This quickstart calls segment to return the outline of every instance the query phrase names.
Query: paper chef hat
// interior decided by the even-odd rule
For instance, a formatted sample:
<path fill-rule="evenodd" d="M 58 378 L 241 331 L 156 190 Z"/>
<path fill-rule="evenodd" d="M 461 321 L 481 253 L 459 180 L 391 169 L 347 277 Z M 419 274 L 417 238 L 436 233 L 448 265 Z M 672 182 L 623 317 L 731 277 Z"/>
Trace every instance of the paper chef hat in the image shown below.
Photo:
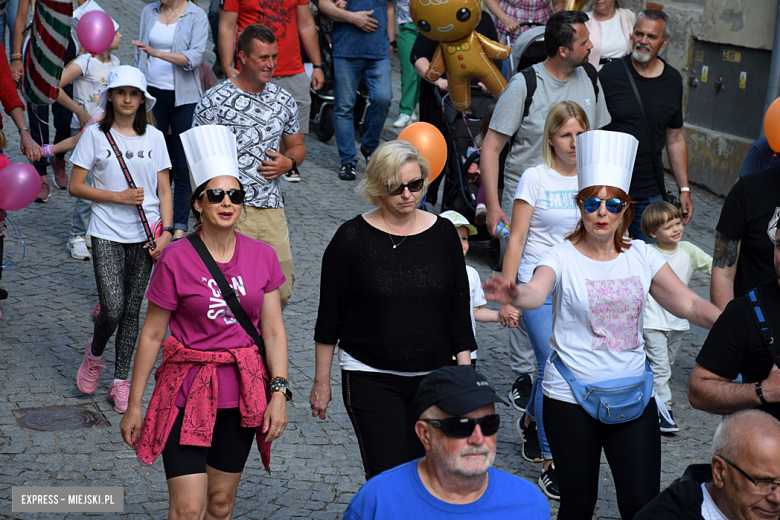
<path fill-rule="evenodd" d="M 619 188 L 628 194 L 638 146 L 638 140 L 631 135 L 624 133 L 599 130 L 585 132 L 576 137 L 576 159 L 579 190 L 592 186 L 610 186 Z"/>
<path fill-rule="evenodd" d="M 74 11 L 72 17 L 71 36 L 78 50 L 81 46 L 77 34 L 77 29 L 78 23 L 81 17 L 88 12 L 95 10 L 104 11 L 97 3 L 95 0 L 88 0 Z M 115 33 L 119 28 L 119 24 L 112 18 Z"/>
<path fill-rule="evenodd" d="M 195 126 L 187 131 L 180 134 L 186 158 L 189 166 L 192 190 L 211 179 L 219 176 L 228 175 L 239 179 L 238 170 L 236 137 L 227 127 L 219 125 Z"/>

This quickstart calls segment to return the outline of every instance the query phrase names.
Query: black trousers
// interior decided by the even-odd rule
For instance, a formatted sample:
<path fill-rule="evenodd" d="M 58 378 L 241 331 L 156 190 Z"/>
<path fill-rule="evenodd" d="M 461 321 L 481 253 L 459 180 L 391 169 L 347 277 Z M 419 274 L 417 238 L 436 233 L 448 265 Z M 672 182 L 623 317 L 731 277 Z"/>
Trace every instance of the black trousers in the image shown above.
<path fill-rule="evenodd" d="M 344 403 L 357 437 L 366 474 L 366 480 L 382 472 L 425 455 L 425 449 L 413 429 L 418 417 L 414 405 L 414 399 L 423 376 L 409 377 L 369 372 L 347 371 L 342 370 L 342 390 Z"/>
<path fill-rule="evenodd" d="M 632 520 L 637 512 L 660 493 L 661 454 L 660 434 L 657 409 L 652 399 L 641 416 L 633 421 L 616 425 L 607 425 L 591 417 L 581 406 L 545 397 L 543 401 L 545 430 L 554 459 L 561 495 L 561 503 L 557 520 L 591 520 L 598 495 L 601 452 L 603 448 L 615 482 L 620 515 L 623 520 Z"/>

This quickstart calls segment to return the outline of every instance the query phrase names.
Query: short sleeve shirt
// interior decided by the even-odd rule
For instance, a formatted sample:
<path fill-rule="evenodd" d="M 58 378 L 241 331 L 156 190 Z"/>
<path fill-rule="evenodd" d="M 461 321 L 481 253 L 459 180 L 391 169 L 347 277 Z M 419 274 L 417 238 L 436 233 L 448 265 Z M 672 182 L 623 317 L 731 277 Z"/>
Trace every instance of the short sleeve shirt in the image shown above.
<path fill-rule="evenodd" d="M 238 13 L 236 37 L 250 24 L 260 24 L 269 27 L 276 37 L 279 51 L 277 67 L 274 72 L 273 77 L 283 77 L 298 74 L 304 72 L 301 54 L 298 27 L 298 5 L 308 5 L 308 0 L 266 0 L 262 1 L 254 0 L 220 0 L 221 8 L 226 11 Z M 240 61 L 237 65 L 240 71 Z"/>
<path fill-rule="evenodd" d="M 171 334 L 190 349 L 205 351 L 217 351 L 253 346 L 253 340 L 236 320 L 223 298 L 217 284 L 189 240 L 181 240 L 166 247 L 153 271 L 147 295 L 149 301 L 172 312 L 169 325 Z M 233 256 L 228 263 L 216 263 L 237 295 L 241 305 L 253 323 L 259 323 L 265 294 L 274 290 L 283 284 L 285 279 L 273 248 L 264 243 L 236 233 L 236 244 Z M 238 370 L 236 365 L 218 365 L 217 373 L 219 387 L 218 408 L 230 408 L 239 406 Z M 183 406 L 200 367 L 193 367 L 186 377 L 176 401 L 177 406 Z"/>
<path fill-rule="evenodd" d="M 240 89 L 227 80 L 208 91 L 196 107 L 192 126 L 211 125 L 220 125 L 228 127 L 236 136 L 238 153 L 239 178 L 246 191 L 245 204 L 256 208 L 284 208 L 280 178 L 267 180 L 259 174 L 257 168 L 262 165 L 261 161 L 270 159 L 265 153 L 270 152 L 279 152 L 282 135 L 291 135 L 299 132 L 298 107 L 291 94 L 278 86 L 268 83 L 262 92 L 257 94 L 248 93 Z"/>

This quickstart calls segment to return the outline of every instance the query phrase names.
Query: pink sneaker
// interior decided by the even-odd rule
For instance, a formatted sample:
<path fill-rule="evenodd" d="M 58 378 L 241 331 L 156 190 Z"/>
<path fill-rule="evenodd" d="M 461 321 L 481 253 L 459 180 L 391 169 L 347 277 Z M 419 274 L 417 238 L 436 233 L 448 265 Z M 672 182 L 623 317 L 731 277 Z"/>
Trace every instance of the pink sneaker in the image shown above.
<path fill-rule="evenodd" d="M 99 380 L 100 369 L 105 367 L 102 362 L 103 356 L 98 359 L 92 358 L 89 354 L 92 343 L 92 339 L 90 339 L 87 344 L 83 360 L 77 372 L 76 380 L 79 390 L 86 394 L 90 394 L 94 393 L 98 386 Z"/>
<path fill-rule="evenodd" d="M 116 412 L 121 414 L 125 412 L 128 406 L 129 393 L 131 380 L 127 379 L 128 380 L 117 381 L 112 383 L 109 389 L 107 399 L 114 401 L 114 409 Z"/>
<path fill-rule="evenodd" d="M 94 307 L 93 312 L 93 316 L 92 314 L 93 321 L 96 319 L 100 311 L 100 305 L 99 303 Z"/>

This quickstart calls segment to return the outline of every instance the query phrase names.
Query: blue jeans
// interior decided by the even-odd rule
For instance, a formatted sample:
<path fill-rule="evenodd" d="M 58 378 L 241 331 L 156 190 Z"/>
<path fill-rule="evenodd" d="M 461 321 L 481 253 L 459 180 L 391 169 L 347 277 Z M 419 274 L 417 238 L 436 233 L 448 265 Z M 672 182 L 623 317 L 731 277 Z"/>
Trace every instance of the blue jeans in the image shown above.
<path fill-rule="evenodd" d="M 73 237 L 79 236 L 83 237 L 87 232 L 91 216 L 91 201 L 77 198 L 76 197 L 75 201 L 70 230 L 70 236 Z M 93 171 L 91 168 L 88 172 L 86 179 L 86 184 L 89 186 L 93 186 Z"/>
<path fill-rule="evenodd" d="M 548 297 L 544 304 L 537 309 L 523 311 L 522 317 L 537 361 L 537 376 L 533 383 L 531 395 L 526 411 L 536 422 L 538 436 L 543 457 L 548 460 L 553 458 L 544 427 L 543 414 L 543 397 L 542 385 L 546 363 L 551 353 L 549 342 L 552 331 L 552 311 L 551 296 Z"/>
<path fill-rule="evenodd" d="M 18 0 L 9 0 L 5 13 L 0 18 L 0 42 L 5 48 L 8 53 L 12 53 L 13 35 L 14 28 L 18 7 Z M 6 26 L 8 29 L 8 41 L 6 44 Z"/>
<path fill-rule="evenodd" d="M 366 129 L 362 139 L 362 147 L 369 153 L 374 151 L 379 145 L 380 135 L 388 113 L 392 98 L 391 67 L 390 59 L 334 58 L 335 85 L 334 124 L 341 165 L 349 163 L 355 165 L 357 161 L 357 150 L 355 146 L 353 112 L 361 76 L 367 85 L 370 96 L 370 104 L 365 125 Z"/>
<path fill-rule="evenodd" d="M 635 216 L 629 227 L 629 232 L 632 238 L 635 239 L 642 240 L 648 244 L 652 244 L 657 242 L 657 240 L 649 237 L 644 234 L 641 228 L 641 218 L 644 211 L 651 203 L 663 200 L 663 196 L 659 195 L 654 197 L 639 199 L 634 199 Z"/>
<path fill-rule="evenodd" d="M 174 186 L 173 209 L 173 229 L 187 230 L 190 211 L 189 204 L 189 198 L 192 192 L 189 176 L 189 171 L 181 140 L 179 135 L 191 128 L 196 104 L 187 104 L 175 107 L 175 91 L 158 89 L 150 86 L 147 91 L 158 100 L 152 110 L 158 128 L 166 135 L 170 124 L 171 132 L 170 157 L 172 166 L 171 171 Z"/>

